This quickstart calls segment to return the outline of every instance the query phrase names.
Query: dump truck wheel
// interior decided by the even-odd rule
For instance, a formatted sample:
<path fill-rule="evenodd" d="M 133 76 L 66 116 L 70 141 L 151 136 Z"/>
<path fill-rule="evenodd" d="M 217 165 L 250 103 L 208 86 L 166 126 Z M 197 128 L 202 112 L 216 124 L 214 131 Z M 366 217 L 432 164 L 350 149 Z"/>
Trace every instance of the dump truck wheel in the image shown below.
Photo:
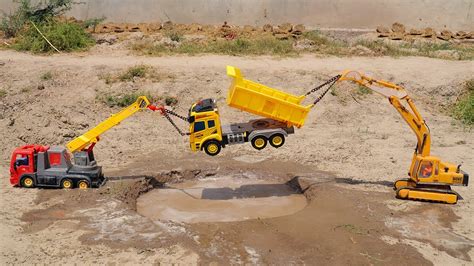
<path fill-rule="evenodd" d="M 64 189 L 72 189 L 73 187 L 73 182 L 69 179 L 65 178 L 67 179 L 63 179 L 61 182 L 61 187 Z"/>
<path fill-rule="evenodd" d="M 251 142 L 252 145 L 255 149 L 260 150 L 264 149 L 266 147 L 267 143 L 267 139 L 265 137 L 261 136 L 256 136 L 258 137 L 253 138 Z"/>
<path fill-rule="evenodd" d="M 214 156 L 220 153 L 221 149 L 221 146 L 219 142 L 213 140 L 205 143 L 204 147 L 205 153 L 211 156 Z"/>
<path fill-rule="evenodd" d="M 34 186 L 34 181 L 32 177 L 26 176 L 28 177 L 24 177 L 21 181 L 21 186 L 27 188 L 33 188 Z"/>
<path fill-rule="evenodd" d="M 88 181 L 86 180 L 81 180 L 77 183 L 77 187 L 80 189 L 88 189 L 90 186 Z"/>
<path fill-rule="evenodd" d="M 270 141 L 270 145 L 276 148 L 278 148 L 284 145 L 285 141 L 285 137 L 281 134 L 276 134 L 272 136 L 271 135 Z"/>

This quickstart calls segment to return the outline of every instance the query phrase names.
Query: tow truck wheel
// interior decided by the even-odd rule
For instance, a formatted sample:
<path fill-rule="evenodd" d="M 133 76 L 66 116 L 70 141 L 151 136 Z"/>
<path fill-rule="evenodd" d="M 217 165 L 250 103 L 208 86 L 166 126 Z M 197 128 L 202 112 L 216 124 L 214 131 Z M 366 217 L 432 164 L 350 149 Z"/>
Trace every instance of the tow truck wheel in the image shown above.
<path fill-rule="evenodd" d="M 270 141 L 270 145 L 276 148 L 282 147 L 285 142 L 285 137 L 281 134 L 276 134 L 272 136 L 271 135 Z"/>
<path fill-rule="evenodd" d="M 221 146 L 219 142 L 212 140 L 213 141 L 209 141 L 204 145 L 204 149 L 207 155 L 214 156 L 220 153 L 221 149 Z"/>
<path fill-rule="evenodd" d="M 66 178 L 67 179 L 63 179 L 61 182 L 61 187 L 64 189 L 71 189 L 73 188 L 73 184 L 71 180 Z"/>
<path fill-rule="evenodd" d="M 77 187 L 80 189 L 87 189 L 91 186 L 89 186 L 89 182 L 86 180 L 81 180 L 77 183 Z"/>
<path fill-rule="evenodd" d="M 21 182 L 21 186 L 27 188 L 33 188 L 34 186 L 34 182 L 33 178 L 32 178 L 28 176 L 29 177 L 24 177 Z"/>
<path fill-rule="evenodd" d="M 266 147 L 267 143 L 267 139 L 265 137 L 261 136 L 256 136 L 258 137 L 253 138 L 251 142 L 252 145 L 255 149 L 260 150 L 264 149 Z"/>

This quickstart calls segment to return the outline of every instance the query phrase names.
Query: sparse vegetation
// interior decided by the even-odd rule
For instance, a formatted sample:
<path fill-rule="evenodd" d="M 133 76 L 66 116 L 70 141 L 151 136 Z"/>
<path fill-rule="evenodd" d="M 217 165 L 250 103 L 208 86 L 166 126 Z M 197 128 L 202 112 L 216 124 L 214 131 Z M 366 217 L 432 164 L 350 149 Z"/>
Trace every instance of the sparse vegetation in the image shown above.
<path fill-rule="evenodd" d="M 159 99 L 159 97 L 156 97 L 147 92 L 132 92 L 134 93 L 114 94 L 103 94 L 97 95 L 96 99 L 110 107 L 125 107 L 130 105 L 134 102 L 136 101 L 139 96 L 146 96 L 149 100 L 153 102 Z"/>
<path fill-rule="evenodd" d="M 357 94 L 362 95 L 372 94 L 372 90 L 371 90 L 368 88 L 364 86 L 358 85 L 357 88 Z"/>
<path fill-rule="evenodd" d="M 474 125 L 474 79 L 466 81 L 465 85 L 466 93 L 459 99 L 454 108 L 453 113 L 454 117 L 458 119 L 465 124 L 469 126 Z"/>
<path fill-rule="evenodd" d="M 166 96 L 164 100 L 166 105 L 171 106 L 177 105 L 178 101 L 178 99 L 176 97 L 172 96 Z"/>
<path fill-rule="evenodd" d="M 53 75 L 51 71 L 50 71 L 43 73 L 40 78 L 41 78 L 41 80 L 47 81 L 52 79 L 53 77 Z"/>
<path fill-rule="evenodd" d="M 183 33 L 177 30 L 170 30 L 166 32 L 165 33 L 164 35 L 169 38 L 173 41 L 178 42 L 180 42 L 184 40 L 184 36 Z"/>
<path fill-rule="evenodd" d="M 119 80 L 122 81 L 133 81 L 135 77 L 136 78 L 141 78 L 145 77 L 149 69 L 149 67 L 144 65 L 137 65 L 139 66 L 135 66 L 131 67 L 119 76 Z"/>
<path fill-rule="evenodd" d="M 0 98 L 3 98 L 7 96 L 7 92 L 5 90 L 1 89 L 0 90 Z"/>
<path fill-rule="evenodd" d="M 293 42 L 289 40 L 278 40 L 272 37 L 260 37 L 262 38 L 250 39 L 245 39 L 241 38 L 233 40 L 221 40 L 211 41 L 207 43 L 187 42 L 182 42 L 181 45 L 175 47 L 171 47 L 164 44 L 155 45 L 147 43 L 133 44 L 132 49 L 148 55 L 152 55 L 159 56 L 167 54 L 184 54 L 193 55 L 207 53 L 234 55 L 278 55 L 283 56 L 296 55 L 297 51 L 293 47 Z"/>

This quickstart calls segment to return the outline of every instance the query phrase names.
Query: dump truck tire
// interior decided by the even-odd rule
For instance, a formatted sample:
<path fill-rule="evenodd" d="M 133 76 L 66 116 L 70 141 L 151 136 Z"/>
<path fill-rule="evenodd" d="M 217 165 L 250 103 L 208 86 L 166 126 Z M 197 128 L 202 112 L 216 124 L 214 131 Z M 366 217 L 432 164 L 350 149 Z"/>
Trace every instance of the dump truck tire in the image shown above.
<path fill-rule="evenodd" d="M 285 141 L 285 137 L 281 134 L 275 134 L 271 136 L 270 141 L 270 145 L 276 148 L 278 148 L 284 145 Z"/>
<path fill-rule="evenodd" d="M 267 140 L 264 136 L 255 136 L 251 141 L 252 146 L 256 149 L 259 150 L 261 150 L 265 148 L 267 144 L 268 141 Z"/>
<path fill-rule="evenodd" d="M 207 154 L 211 156 L 214 156 L 220 153 L 221 149 L 221 145 L 218 141 L 212 140 L 207 142 L 204 145 L 204 150 L 206 153 Z"/>

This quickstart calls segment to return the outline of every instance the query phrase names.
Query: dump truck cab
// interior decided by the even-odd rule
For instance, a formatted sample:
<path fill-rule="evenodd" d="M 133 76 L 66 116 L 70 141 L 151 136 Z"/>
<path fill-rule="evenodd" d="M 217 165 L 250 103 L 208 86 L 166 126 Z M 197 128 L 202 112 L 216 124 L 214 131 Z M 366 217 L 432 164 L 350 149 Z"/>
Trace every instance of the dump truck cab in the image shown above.
<path fill-rule="evenodd" d="M 10 167 L 10 181 L 12 185 L 25 187 L 29 188 L 34 187 L 56 187 L 71 188 L 75 187 L 84 188 L 95 187 L 99 186 L 103 183 L 104 179 L 102 172 L 102 168 L 94 162 L 87 166 L 78 166 L 71 163 L 70 155 L 65 148 L 57 146 L 52 147 L 37 145 L 27 145 L 18 148 L 13 152 Z"/>
<path fill-rule="evenodd" d="M 222 145 L 222 132 L 218 109 L 214 99 L 204 99 L 192 105 L 189 111 L 188 120 L 190 124 L 189 133 L 190 131 L 190 147 L 192 151 L 198 151 L 202 150 L 204 146 L 211 142 L 214 144 L 210 148 L 214 151 L 221 148 L 216 146 L 216 142 Z"/>

